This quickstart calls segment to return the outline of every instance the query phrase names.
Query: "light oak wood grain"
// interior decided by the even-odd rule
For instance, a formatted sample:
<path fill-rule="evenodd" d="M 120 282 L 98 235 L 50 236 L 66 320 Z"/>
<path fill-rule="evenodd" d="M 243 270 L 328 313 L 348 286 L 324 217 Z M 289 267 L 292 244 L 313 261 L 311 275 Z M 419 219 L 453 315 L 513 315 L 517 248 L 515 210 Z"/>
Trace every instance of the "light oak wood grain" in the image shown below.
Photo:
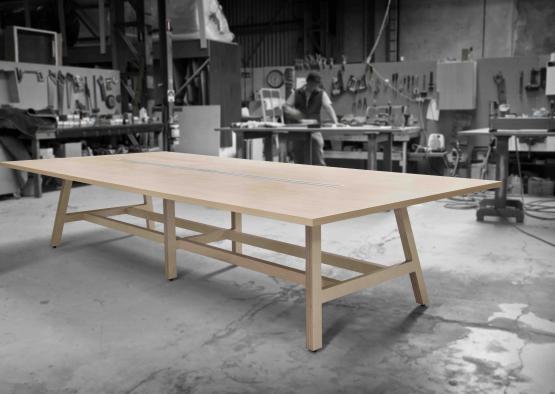
<path fill-rule="evenodd" d="M 416 302 L 422 305 L 426 305 L 429 301 L 426 287 L 424 281 L 416 246 L 408 213 L 407 208 L 395 209 L 395 215 L 398 226 L 401 241 L 405 257 L 407 261 L 412 261 L 414 266 L 414 271 L 410 273 L 410 278 Z"/>
<path fill-rule="evenodd" d="M 467 193 L 500 187 L 502 182 L 396 173 L 245 160 L 166 152 L 152 152 L 121 155 L 6 162 L 0 164 L 7 167 L 59 178 L 118 189 L 180 202 L 196 204 L 238 213 L 249 214 L 312 226 L 435 200 Z"/>
<path fill-rule="evenodd" d="M 231 215 L 231 229 L 240 232 L 242 231 L 242 216 L 240 213 L 232 212 Z M 236 253 L 242 253 L 242 243 L 234 240 L 233 242 L 232 240 L 232 251 Z"/>
<path fill-rule="evenodd" d="M 51 240 L 51 246 L 56 248 L 60 244 L 63 231 L 64 224 L 66 221 L 66 214 L 70 196 L 72 185 L 72 181 L 64 180 L 62 188 L 58 202 L 54 225 L 53 228 Z"/>
<path fill-rule="evenodd" d="M 146 210 L 152 211 L 153 209 L 153 200 L 152 196 L 147 195 L 143 195 L 144 206 Z M 155 222 L 151 221 L 150 219 L 146 219 L 146 224 L 148 229 L 154 230 L 155 228 Z"/>
<path fill-rule="evenodd" d="M 172 200 L 164 199 L 163 202 L 164 228 L 164 234 L 165 266 L 165 271 L 166 279 L 171 280 L 177 278 L 176 259 L 176 251 L 177 247 L 175 215 L 175 202 Z"/>
<path fill-rule="evenodd" d="M 322 347 L 322 289 L 321 266 L 321 226 L 308 227 L 308 225 L 305 229 L 306 251 L 306 282 L 305 286 L 306 302 L 306 336 L 307 348 L 312 351 L 316 351 Z"/>

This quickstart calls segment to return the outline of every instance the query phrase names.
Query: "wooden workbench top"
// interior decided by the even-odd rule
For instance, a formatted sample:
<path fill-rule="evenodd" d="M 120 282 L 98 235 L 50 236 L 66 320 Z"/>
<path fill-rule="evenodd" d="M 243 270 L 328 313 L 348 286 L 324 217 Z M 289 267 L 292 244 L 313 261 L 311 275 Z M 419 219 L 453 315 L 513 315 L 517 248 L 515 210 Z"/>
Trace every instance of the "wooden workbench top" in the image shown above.
<path fill-rule="evenodd" d="M 258 161 L 166 152 L 154 152 L 120 155 L 5 162 L 0 165 L 19 170 L 173 200 L 312 226 L 435 200 L 452 196 L 499 187 L 502 182 L 433 176 L 325 167 Z"/>
<path fill-rule="evenodd" d="M 326 127 L 311 127 L 295 125 L 290 126 L 284 125 L 285 126 L 273 127 L 256 127 L 252 128 L 246 127 L 225 127 L 214 129 L 217 131 L 231 131 L 254 132 L 269 132 L 269 131 L 278 133 L 281 132 L 310 132 L 355 133 L 404 133 L 417 132 L 421 130 L 421 128 L 417 126 L 400 127 L 394 126 L 375 126 L 371 125 L 355 126 L 338 126 L 334 127 L 330 126 Z"/>
<path fill-rule="evenodd" d="M 467 137 L 476 136 L 485 136 L 483 135 L 494 137 L 498 136 L 507 137 L 513 136 L 520 137 L 555 137 L 555 133 L 544 130 L 498 130 L 493 132 L 488 128 L 483 128 L 481 129 L 467 130 L 458 132 L 458 135 Z"/>

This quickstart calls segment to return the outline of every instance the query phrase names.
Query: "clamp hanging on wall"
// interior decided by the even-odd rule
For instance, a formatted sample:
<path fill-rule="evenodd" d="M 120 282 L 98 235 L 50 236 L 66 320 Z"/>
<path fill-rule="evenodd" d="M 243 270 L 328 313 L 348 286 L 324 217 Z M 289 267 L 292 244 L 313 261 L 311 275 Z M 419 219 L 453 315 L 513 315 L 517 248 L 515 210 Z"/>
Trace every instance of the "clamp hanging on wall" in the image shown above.
<path fill-rule="evenodd" d="M 493 78 L 495 84 L 496 84 L 497 88 L 498 102 L 500 105 L 505 104 L 507 104 L 506 89 L 505 79 L 500 70 Z"/>

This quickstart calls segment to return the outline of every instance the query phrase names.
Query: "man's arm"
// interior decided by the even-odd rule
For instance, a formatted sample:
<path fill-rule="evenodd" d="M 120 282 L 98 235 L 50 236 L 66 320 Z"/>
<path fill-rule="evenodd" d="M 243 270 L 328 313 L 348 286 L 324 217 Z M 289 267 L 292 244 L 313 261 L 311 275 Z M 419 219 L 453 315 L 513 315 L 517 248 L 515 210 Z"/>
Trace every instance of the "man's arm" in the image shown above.
<path fill-rule="evenodd" d="M 322 106 L 326 112 L 331 118 L 333 123 L 337 124 L 338 120 L 330 98 L 329 97 L 326 92 L 323 93 L 322 102 Z"/>

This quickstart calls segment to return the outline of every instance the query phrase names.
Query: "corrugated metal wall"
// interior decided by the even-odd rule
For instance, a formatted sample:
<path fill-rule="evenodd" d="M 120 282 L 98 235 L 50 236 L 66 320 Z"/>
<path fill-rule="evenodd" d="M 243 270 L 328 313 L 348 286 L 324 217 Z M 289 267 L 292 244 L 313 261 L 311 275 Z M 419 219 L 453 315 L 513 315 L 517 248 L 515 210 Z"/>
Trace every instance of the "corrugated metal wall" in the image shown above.
<path fill-rule="evenodd" d="M 295 58 L 301 56 L 303 52 L 303 1 L 294 0 L 219 0 L 230 26 L 231 31 L 236 35 L 236 40 L 241 47 L 243 67 L 251 67 L 293 65 Z"/>

